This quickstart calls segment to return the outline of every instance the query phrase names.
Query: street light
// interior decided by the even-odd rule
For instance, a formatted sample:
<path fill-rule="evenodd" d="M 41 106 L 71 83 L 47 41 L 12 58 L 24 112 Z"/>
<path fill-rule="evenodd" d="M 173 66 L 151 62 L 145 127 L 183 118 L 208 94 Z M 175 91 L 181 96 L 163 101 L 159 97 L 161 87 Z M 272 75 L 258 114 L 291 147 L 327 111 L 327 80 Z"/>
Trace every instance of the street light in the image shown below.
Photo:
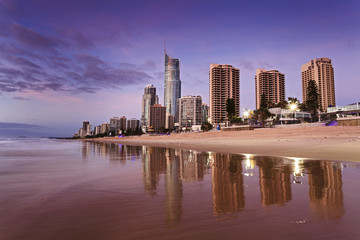
<path fill-rule="evenodd" d="M 250 115 L 250 113 L 248 109 L 244 109 L 243 116 L 244 119 L 247 120 L 248 120 L 248 119 Z"/>
<path fill-rule="evenodd" d="M 247 110 L 245 110 L 244 114 L 243 112 L 244 118 L 248 118 L 249 116 L 249 111 Z"/>
<path fill-rule="evenodd" d="M 298 109 L 298 102 L 296 101 L 294 102 L 289 102 L 289 107 L 290 109 L 293 113 L 293 121 L 295 121 L 295 111 L 299 110 Z"/>

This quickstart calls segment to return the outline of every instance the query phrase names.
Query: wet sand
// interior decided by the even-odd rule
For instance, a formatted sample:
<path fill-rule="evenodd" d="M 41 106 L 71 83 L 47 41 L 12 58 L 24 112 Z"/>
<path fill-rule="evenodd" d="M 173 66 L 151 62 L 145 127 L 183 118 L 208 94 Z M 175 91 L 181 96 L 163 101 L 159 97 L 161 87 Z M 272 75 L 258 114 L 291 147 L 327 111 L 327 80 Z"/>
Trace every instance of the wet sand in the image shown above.
<path fill-rule="evenodd" d="M 342 127 L 344 126 L 319 126 L 317 127 L 289 128 L 280 129 L 276 128 L 257 129 L 245 131 L 231 132 L 216 131 L 193 133 L 183 133 L 159 136 L 151 136 L 147 135 L 118 138 L 111 137 L 94 139 L 89 141 L 110 142 L 115 142 L 120 144 L 133 145 L 140 145 L 166 147 L 218 152 L 226 153 L 245 154 L 253 154 L 270 156 L 308 158 L 327 160 L 335 160 L 360 162 L 360 126 Z"/>

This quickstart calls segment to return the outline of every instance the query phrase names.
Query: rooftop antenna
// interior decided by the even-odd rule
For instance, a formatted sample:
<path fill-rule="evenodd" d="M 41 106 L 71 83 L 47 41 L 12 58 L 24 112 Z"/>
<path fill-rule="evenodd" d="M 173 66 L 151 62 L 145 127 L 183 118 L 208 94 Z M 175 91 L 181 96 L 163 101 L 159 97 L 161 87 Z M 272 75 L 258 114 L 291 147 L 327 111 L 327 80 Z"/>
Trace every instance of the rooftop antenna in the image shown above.
<path fill-rule="evenodd" d="M 164 54 L 166 54 L 166 38 L 164 36 Z"/>

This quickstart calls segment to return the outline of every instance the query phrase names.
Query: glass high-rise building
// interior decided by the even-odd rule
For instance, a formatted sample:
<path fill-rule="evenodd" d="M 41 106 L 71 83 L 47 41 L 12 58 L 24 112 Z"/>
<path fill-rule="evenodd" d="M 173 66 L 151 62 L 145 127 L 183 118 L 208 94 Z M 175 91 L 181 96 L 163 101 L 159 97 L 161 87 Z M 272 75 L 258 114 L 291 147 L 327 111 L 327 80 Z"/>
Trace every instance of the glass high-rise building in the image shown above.
<path fill-rule="evenodd" d="M 181 91 L 180 70 L 180 63 L 178 59 L 174 59 L 170 57 L 165 53 L 165 68 L 164 89 L 164 105 L 166 108 L 166 113 L 170 113 L 171 115 L 175 116 L 176 112 L 176 103 L 177 99 L 181 97 Z"/>
<path fill-rule="evenodd" d="M 142 102 L 142 111 L 141 122 L 141 126 L 146 129 L 148 127 L 149 121 L 149 110 L 152 105 L 157 104 L 158 104 L 158 97 L 156 94 L 156 88 L 151 84 L 150 84 L 145 87 Z"/>

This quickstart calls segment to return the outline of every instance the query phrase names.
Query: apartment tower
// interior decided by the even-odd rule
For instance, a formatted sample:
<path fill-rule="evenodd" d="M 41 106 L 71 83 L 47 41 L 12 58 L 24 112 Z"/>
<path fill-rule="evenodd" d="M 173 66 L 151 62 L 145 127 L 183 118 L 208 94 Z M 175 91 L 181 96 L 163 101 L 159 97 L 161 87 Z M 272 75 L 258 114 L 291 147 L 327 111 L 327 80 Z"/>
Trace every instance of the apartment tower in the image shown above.
<path fill-rule="evenodd" d="M 164 88 L 164 105 L 166 108 L 166 113 L 170 113 L 171 115 L 175 116 L 176 112 L 176 103 L 177 99 L 181 97 L 181 90 L 180 71 L 179 67 L 180 65 L 179 61 L 180 60 L 171 58 L 165 53 L 165 67 Z"/>
<path fill-rule="evenodd" d="M 239 116 L 240 102 L 240 81 L 239 83 L 240 70 L 230 65 L 210 64 L 209 81 L 210 88 L 209 90 L 210 96 L 210 123 L 215 124 L 226 121 L 227 117 L 226 106 L 227 99 L 234 99 L 235 103 L 235 116 Z"/>
<path fill-rule="evenodd" d="M 148 127 L 149 119 L 149 112 L 150 106 L 155 105 L 153 104 L 158 104 L 159 100 L 157 95 L 156 94 L 156 88 L 151 84 L 150 84 L 146 86 L 144 90 L 144 94 L 142 100 L 142 105 L 141 122 L 141 126 L 146 129 Z"/>
<path fill-rule="evenodd" d="M 266 100 L 269 104 L 276 104 L 280 102 L 285 100 L 285 75 L 277 70 L 273 70 L 257 69 L 255 77 L 255 82 L 256 108 L 259 109 L 260 107 L 261 97 L 264 96 Z"/>
<path fill-rule="evenodd" d="M 194 125 L 201 125 L 202 123 L 202 100 L 201 96 L 184 96 L 186 97 L 179 98 L 177 101 L 177 111 L 176 118 L 174 118 L 178 121 L 180 129 L 182 127 L 190 127 Z"/>
<path fill-rule="evenodd" d="M 163 127 L 165 130 L 166 116 L 166 107 L 164 107 L 159 104 L 155 104 L 151 106 L 150 105 L 149 118 L 149 127 L 151 127 L 153 128 L 155 132 L 159 132 Z"/>
<path fill-rule="evenodd" d="M 328 106 L 333 105 L 331 106 L 336 106 L 335 99 L 335 95 L 334 74 L 334 70 L 332 66 L 331 59 L 327 58 L 318 58 L 313 60 L 312 60 L 305 64 L 301 66 L 302 80 L 302 92 L 303 102 L 306 102 L 308 82 L 311 80 L 314 80 L 317 86 L 319 95 L 319 104 L 322 111 L 326 111 Z"/>

